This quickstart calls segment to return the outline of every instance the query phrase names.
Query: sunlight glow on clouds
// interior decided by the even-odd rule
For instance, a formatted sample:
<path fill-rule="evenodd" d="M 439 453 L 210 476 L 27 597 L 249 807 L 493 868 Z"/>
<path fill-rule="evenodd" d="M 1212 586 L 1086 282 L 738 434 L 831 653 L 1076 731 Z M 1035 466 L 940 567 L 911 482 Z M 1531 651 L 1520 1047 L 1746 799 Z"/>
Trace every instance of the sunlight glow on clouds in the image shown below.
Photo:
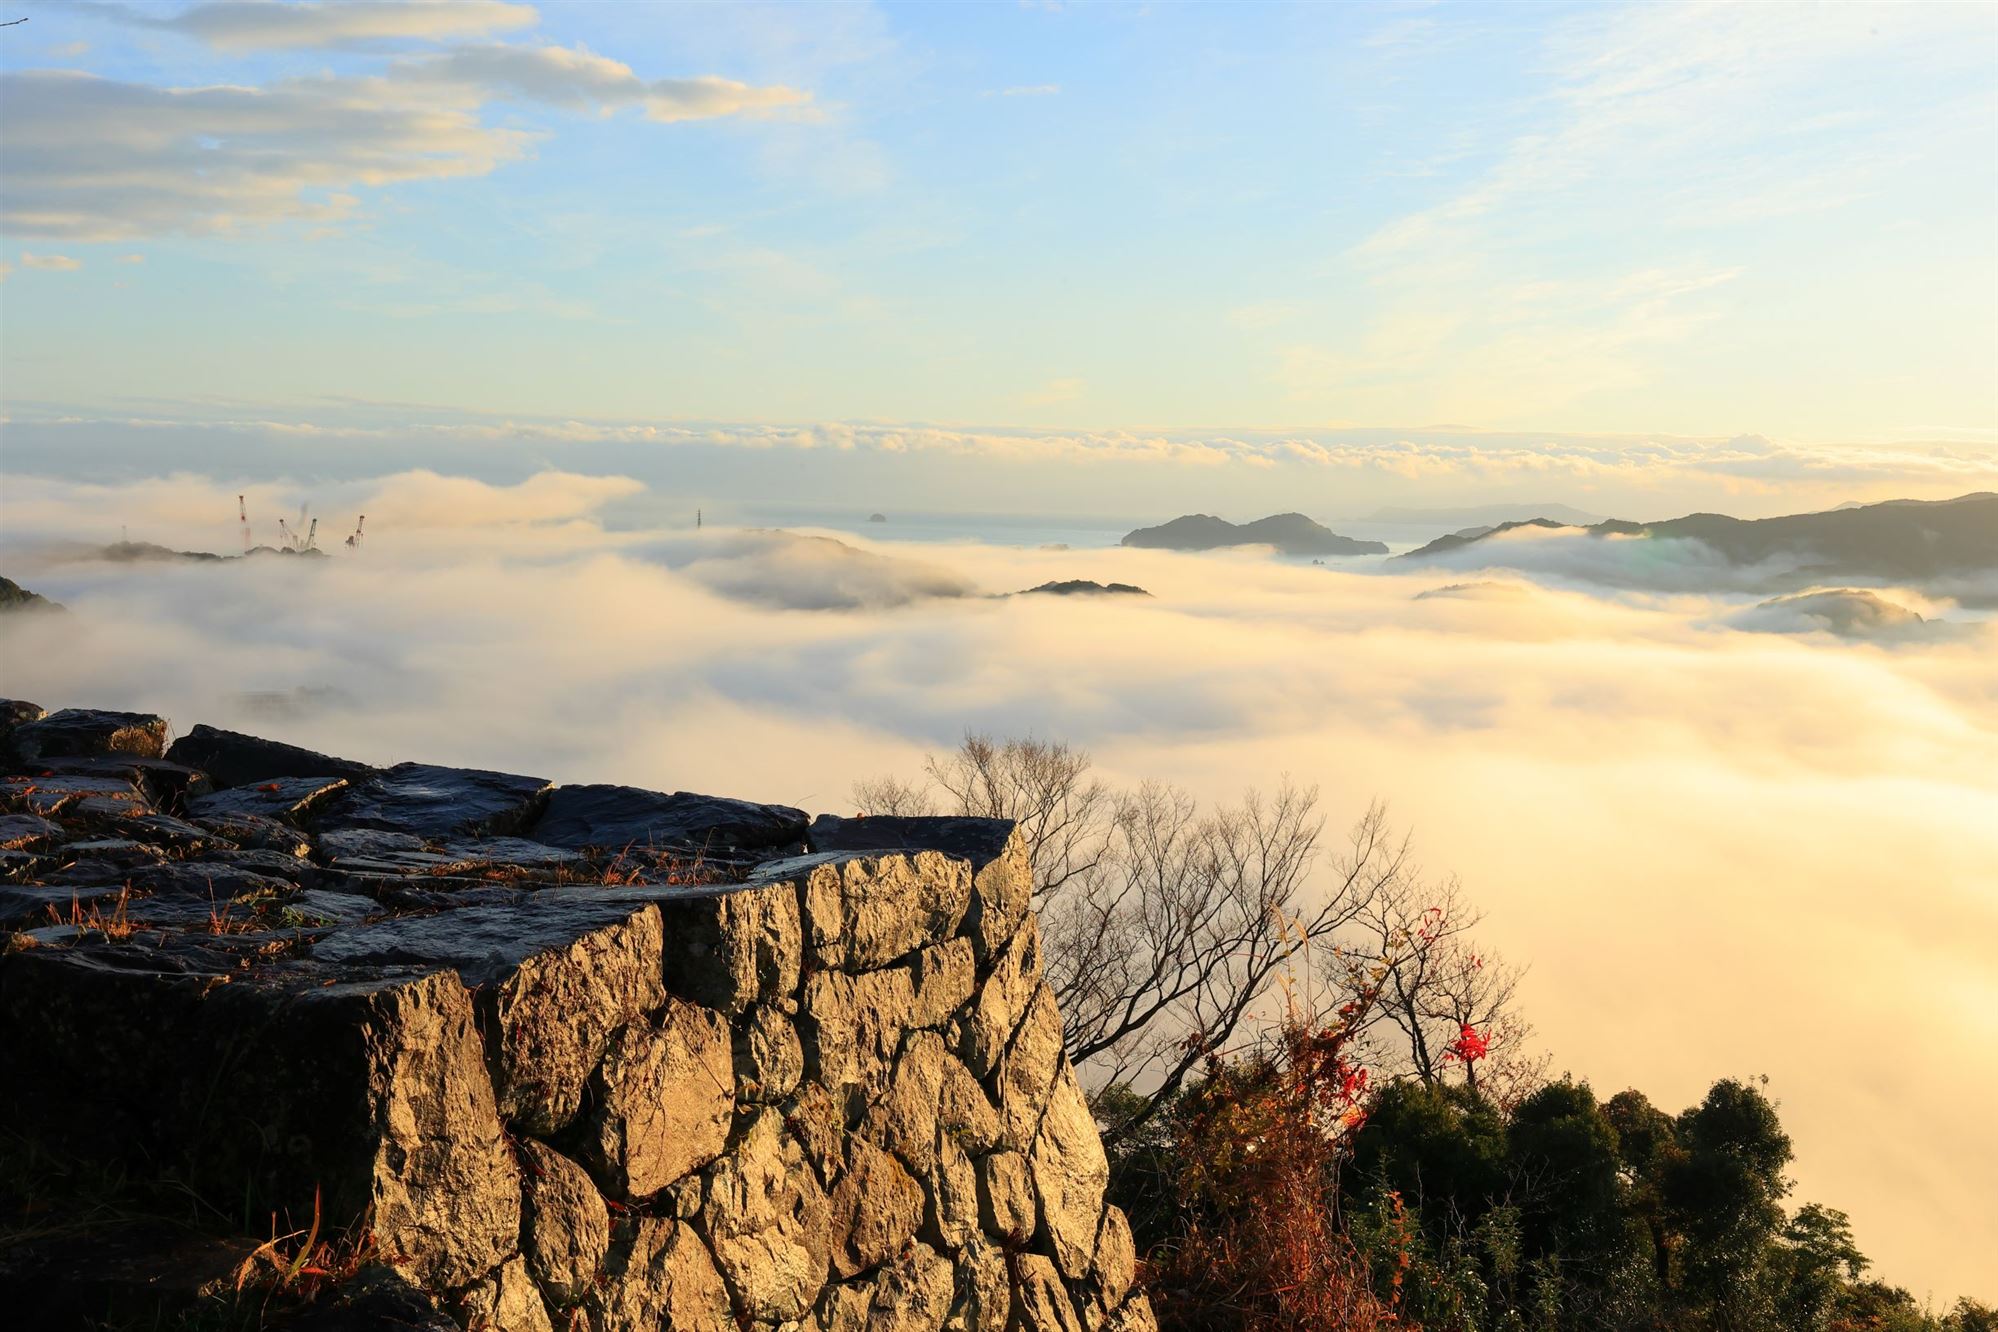
<path fill-rule="evenodd" d="M 1085 744 L 1116 780 L 1171 779 L 1213 799 L 1289 775 L 1322 785 L 1335 822 L 1385 796 L 1437 871 L 1457 871 L 1489 917 L 1479 937 L 1532 965 L 1525 1002 L 1556 1067 L 1589 1076 L 1603 1095 L 1636 1084 L 1665 1106 L 1690 1102 L 1714 1076 L 1768 1073 L 1798 1147 L 1798 1197 L 1847 1210 L 1882 1276 L 1945 1297 L 1985 1281 L 1998 1181 L 1983 1111 L 1998 1094 L 1998 1067 L 1971 1058 L 1998 997 L 1998 685 L 1990 671 L 1998 629 L 1896 588 L 1882 597 L 1960 622 L 1961 637 L 1855 644 L 1798 624 L 1733 626 L 1744 598 L 1681 592 L 1598 595 L 1511 580 L 1508 594 L 1421 596 L 1462 581 L 1458 574 L 1341 572 L 1243 556 L 817 541 L 766 533 L 605 531 L 592 518 L 634 483 L 553 473 L 510 487 L 424 473 L 366 477 L 321 497 L 329 514 L 369 505 L 369 544 L 323 561 L 131 567 L 32 554 L 28 536 L 102 532 L 107 513 L 134 523 L 133 534 L 214 548 L 233 541 L 234 487 L 190 477 L 129 487 L 9 481 L 8 573 L 71 611 L 9 626 L 0 655 L 9 690 L 42 702 L 153 708 L 179 725 L 237 725 L 367 760 L 422 759 L 846 809 L 850 783 L 883 770 L 906 772 L 969 726 Z M 1070 577 L 1137 583 L 1155 594 L 1142 602 L 973 597 Z M 281 727 L 252 712 L 243 695 L 332 687 Z M 271 485 L 251 493 L 252 515 L 289 511 L 304 489 Z M 1924 1128 L 1881 1147 L 1879 1124 L 1914 1119 Z M 1852 1050 L 1894 1050 L 1890 1080 Z"/>

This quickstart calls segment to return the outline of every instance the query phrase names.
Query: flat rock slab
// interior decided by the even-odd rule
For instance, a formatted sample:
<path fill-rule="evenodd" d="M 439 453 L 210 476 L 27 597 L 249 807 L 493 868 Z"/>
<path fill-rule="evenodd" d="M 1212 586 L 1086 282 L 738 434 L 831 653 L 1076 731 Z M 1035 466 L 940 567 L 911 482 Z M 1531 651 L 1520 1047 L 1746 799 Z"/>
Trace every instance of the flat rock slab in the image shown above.
<path fill-rule="evenodd" d="M 542 778 L 484 770 L 406 763 L 391 768 L 339 794 L 322 809 L 314 822 L 321 831 L 371 829 L 399 832 L 430 840 L 515 832 L 531 818 L 551 785 Z"/>
<path fill-rule="evenodd" d="M 28 763 L 69 756 L 121 753 L 153 758 L 160 757 L 166 744 L 167 724 L 164 719 L 152 714 L 69 708 L 14 727 L 5 739 L 16 761 Z"/>
<path fill-rule="evenodd" d="M 822 814 L 812 825 L 807 836 L 814 853 L 933 850 L 971 863 L 973 892 L 964 925 L 982 963 L 1001 949 L 1025 917 L 1032 898 L 1031 871 L 1024 846 L 1011 821 L 985 818 L 879 816 L 844 819 Z"/>
<path fill-rule="evenodd" d="M 306 835 L 296 828 L 273 819 L 250 815 L 231 815 L 217 818 L 199 817 L 191 820 L 198 826 L 243 848 L 274 852 L 291 856 L 303 856 L 309 853 L 311 845 Z"/>
<path fill-rule="evenodd" d="M 174 807 L 185 797 L 205 794 L 213 788 L 208 775 L 197 769 L 161 758 L 150 758 L 132 754 L 114 754 L 67 757 L 45 761 L 41 766 L 56 775 L 92 776 L 124 779 L 139 787 L 155 804 Z"/>
<path fill-rule="evenodd" d="M 87 915 L 94 907 L 105 913 L 111 912 L 125 889 L 121 886 L 99 884 L 75 887 L 35 885 L 0 885 L 0 924 L 16 927 L 27 925 L 39 926 L 70 919 L 73 914 Z"/>
<path fill-rule="evenodd" d="M 53 774 L 38 776 L 14 775 L 0 781 L 0 796 L 10 805 L 42 816 L 53 816 L 70 811 L 84 801 L 104 802 L 114 816 L 134 816 L 148 811 L 149 806 L 139 788 L 130 780 L 114 777 L 62 776 Z"/>
<path fill-rule="evenodd" d="M 460 868 L 455 872 L 469 872 L 482 869 L 555 870 L 579 866 L 586 860 L 579 852 L 518 837 L 499 836 L 472 840 L 457 840 L 442 844 L 438 850 Z"/>
<path fill-rule="evenodd" d="M 222 901 L 256 895 L 285 895 L 294 887 L 289 881 L 260 873 L 223 861 L 179 861 L 141 867 L 133 870 L 128 877 L 133 888 L 152 894 L 190 896 L 206 900 Z"/>
<path fill-rule="evenodd" d="M 587 901 L 567 892 L 495 894 L 506 899 L 420 916 L 397 917 L 337 932 L 311 946 L 314 960 L 342 965 L 450 967 L 457 970 L 468 987 L 500 981 L 536 955 L 567 947 L 587 935 L 629 919 L 643 904 L 619 900 Z"/>
<path fill-rule="evenodd" d="M 168 760 L 205 771 L 217 787 L 233 787 L 288 777 L 336 777 L 358 782 L 375 775 L 376 768 L 291 745 L 198 724 L 166 750 Z"/>
<path fill-rule="evenodd" d="M 570 849 L 596 848 L 612 851 L 655 847 L 736 849 L 779 846 L 800 839 L 809 823 L 806 814 L 795 808 L 680 792 L 666 793 L 619 785 L 580 785 L 560 787 L 550 795 L 546 809 L 529 834 L 538 842 Z"/>
<path fill-rule="evenodd" d="M 0 850 L 19 850 L 44 845 L 59 835 L 60 831 L 57 825 L 37 815 L 20 814 L 16 815 L 0 815 Z"/>
<path fill-rule="evenodd" d="M 150 813 L 122 820 L 115 827 L 115 831 L 133 839 L 171 848 L 182 853 L 195 852 L 214 845 L 220 840 L 212 831 L 166 814 Z"/>
<path fill-rule="evenodd" d="M 345 778 L 308 776 L 280 778 L 234 787 L 189 799 L 184 806 L 189 815 L 199 817 L 227 817 L 237 815 L 250 815 L 294 822 L 350 785 Z"/>
<path fill-rule="evenodd" d="M 314 839 L 318 853 L 335 864 L 344 859 L 373 859 L 398 853 L 427 851 L 427 844 L 422 838 L 405 833 L 366 828 L 321 831 Z"/>

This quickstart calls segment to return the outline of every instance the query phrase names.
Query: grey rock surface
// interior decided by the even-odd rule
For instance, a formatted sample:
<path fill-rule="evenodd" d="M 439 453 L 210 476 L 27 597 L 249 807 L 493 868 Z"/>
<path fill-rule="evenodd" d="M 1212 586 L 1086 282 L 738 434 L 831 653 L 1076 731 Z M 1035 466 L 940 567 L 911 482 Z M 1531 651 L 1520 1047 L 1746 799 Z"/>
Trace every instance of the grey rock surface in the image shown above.
<path fill-rule="evenodd" d="M 225 774 L 114 752 L 60 758 L 72 771 L 0 769 L 0 929 L 0 1112 L 13 1130 L 128 1175 L 154 1171 L 242 1213 L 373 1235 L 373 1262 L 310 1315 L 324 1328 L 713 1329 L 1149 1329 L 1129 1223 L 1103 1200 L 1108 1170 L 1093 1117 L 1062 1051 L 1061 1018 L 1042 974 L 1024 849 L 1010 825 L 980 820 L 819 820 L 782 807 L 607 787 L 550 790 L 537 778 L 411 764 L 381 771 L 203 727 L 183 754 L 212 753 Z M 643 853 L 597 841 L 622 818 L 654 839 Z M 258 1241 L 231 1233 L 212 1238 L 239 1255 Z M 0 1235 L 0 1287 L 13 1258 Z"/>

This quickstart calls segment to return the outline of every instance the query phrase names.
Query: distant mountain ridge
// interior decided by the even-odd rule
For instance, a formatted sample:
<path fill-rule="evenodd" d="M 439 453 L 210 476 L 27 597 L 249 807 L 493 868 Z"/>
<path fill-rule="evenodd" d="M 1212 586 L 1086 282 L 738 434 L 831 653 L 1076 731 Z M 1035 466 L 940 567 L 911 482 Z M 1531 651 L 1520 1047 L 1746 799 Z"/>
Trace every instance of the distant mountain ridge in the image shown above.
<path fill-rule="evenodd" d="M 1361 521 L 1368 523 L 1429 524 L 1453 530 L 1474 527 L 1492 527 L 1508 522 L 1542 518 L 1573 526 L 1588 526 L 1605 521 L 1603 516 L 1557 502 L 1543 503 L 1525 502 L 1442 508 L 1393 506 L 1377 509 Z"/>
<path fill-rule="evenodd" d="M 54 610 L 63 610 L 64 606 L 25 588 L 5 577 L 0 577 L 0 612 Z"/>
<path fill-rule="evenodd" d="M 1543 518 L 1501 524 L 1485 534 L 1444 536 L 1396 559 L 1420 563 L 1522 528 L 1575 531 L 1597 537 L 1680 538 L 1700 541 L 1736 566 L 1748 566 L 1779 559 L 1795 560 L 1798 573 L 1913 579 L 1998 568 L 1998 493 L 1979 492 L 1943 501 L 1896 500 L 1812 513 L 1748 520 L 1704 512 L 1651 524 L 1612 519 L 1583 528 Z"/>
<path fill-rule="evenodd" d="M 1189 551 L 1203 551 L 1249 545 L 1269 545 L 1292 556 L 1385 554 L 1389 549 L 1383 542 L 1358 540 L 1335 533 L 1298 512 L 1273 515 L 1242 525 L 1207 514 L 1185 515 L 1158 526 L 1138 529 L 1122 537 L 1122 546 Z"/>

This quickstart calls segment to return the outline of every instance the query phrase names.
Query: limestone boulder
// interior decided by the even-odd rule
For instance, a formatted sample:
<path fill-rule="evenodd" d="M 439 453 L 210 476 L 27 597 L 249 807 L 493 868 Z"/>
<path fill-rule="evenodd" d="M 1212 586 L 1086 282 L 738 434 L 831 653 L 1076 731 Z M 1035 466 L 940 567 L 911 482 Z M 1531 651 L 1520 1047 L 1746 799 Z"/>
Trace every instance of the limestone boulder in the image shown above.
<path fill-rule="evenodd" d="M 767 1108 L 755 1111 L 729 1152 L 713 1164 L 705 1175 L 705 1200 L 699 1220 L 737 1310 L 750 1319 L 775 1323 L 800 1319 L 815 1305 L 829 1269 L 832 1230 L 828 1200 L 798 1141 L 785 1129 L 780 1111 Z"/>
<path fill-rule="evenodd" d="M 603 1281 L 590 1291 L 582 1307 L 586 1326 L 593 1332 L 721 1332 L 736 1327 L 728 1289 L 711 1255 L 694 1227 L 680 1220 L 642 1216 L 627 1224 L 627 1233 L 614 1244 Z"/>
<path fill-rule="evenodd" d="M 972 1072 L 981 1079 L 989 1076 L 1010 1044 L 1041 984 L 1040 938 L 1037 923 L 1030 917 L 999 952 L 961 1026 L 958 1052 Z"/>
<path fill-rule="evenodd" d="M 1022 1153 L 999 1150 L 977 1161 L 978 1204 L 980 1223 L 986 1233 L 1008 1248 L 1020 1248 L 1031 1239 L 1037 1227 L 1037 1203 L 1028 1160 Z"/>
<path fill-rule="evenodd" d="M 1061 1271 L 1074 1281 L 1087 1277 L 1095 1260 L 1109 1171 L 1098 1128 L 1082 1093 L 1065 1067 L 1056 1082 L 1029 1156 L 1042 1225 Z"/>
<path fill-rule="evenodd" d="M 578 1303 L 594 1288 L 610 1247 L 610 1214 L 591 1177 L 580 1165 L 532 1138 L 519 1140 L 523 1169 L 522 1250 L 530 1272 L 554 1303 L 565 1305 Z"/>
<path fill-rule="evenodd" d="M 939 1120 L 942 1133 L 971 1153 L 980 1154 L 991 1151 L 1000 1144 L 1002 1128 L 998 1112 L 983 1088 L 961 1061 L 947 1054 L 942 1063 L 942 1080 L 939 1098 Z"/>
<path fill-rule="evenodd" d="M 664 927 L 666 984 L 677 995 L 731 1014 L 741 1013 L 754 1003 L 786 1005 L 798 992 L 803 956 L 798 895 L 795 885 L 781 881 L 699 888 L 667 887 L 610 890 L 615 895 L 641 895 L 658 906 Z"/>
<path fill-rule="evenodd" d="M 1064 1057 L 1059 1013 L 1051 990 L 1043 983 L 1038 985 L 1017 1032 L 999 1063 L 996 1079 L 998 1085 L 1001 1141 L 1009 1147 L 1022 1151 L 1031 1145 L 1054 1087 L 1063 1073 Z"/>
<path fill-rule="evenodd" d="M 766 1004 L 752 1008 L 738 1025 L 734 1040 L 737 1101 L 748 1103 L 775 1103 L 795 1092 L 804 1074 L 804 1053 L 794 1022 L 777 1008 Z"/>
<path fill-rule="evenodd" d="M 669 999 L 657 1022 L 632 1022 L 619 1031 L 590 1082 L 589 1108 L 583 1128 L 584 1156 L 608 1189 L 620 1198 L 637 1199 L 651 1196 L 717 1158 L 727 1143 L 736 1104 L 731 1033 L 722 1015 L 678 999 Z"/>
<path fill-rule="evenodd" d="M 947 1252 L 957 1253 L 978 1240 L 980 1233 L 980 1217 L 978 1171 L 972 1159 L 959 1145 L 947 1138 L 941 1138 L 934 1170 L 925 1178 L 926 1212 L 921 1234 L 925 1241 Z"/>
<path fill-rule="evenodd" d="M 936 1165 L 944 1063 L 948 1057 L 941 1037 L 934 1032 L 918 1031 L 906 1037 L 889 1074 L 886 1089 L 865 1112 L 860 1132 L 872 1142 L 890 1151 L 917 1177 L 927 1177 Z"/>
<path fill-rule="evenodd" d="M 468 1332 L 555 1332 L 540 1292 L 522 1259 L 515 1257 L 505 1262 L 494 1274 L 472 1286 L 459 1300 L 459 1310 Z"/>
<path fill-rule="evenodd" d="M 966 863 L 926 850 L 903 855 L 816 855 L 759 867 L 759 878 L 796 878 L 801 882 L 807 951 L 818 966 L 858 972 L 882 967 L 954 935 L 970 901 L 970 874 Z"/>
<path fill-rule="evenodd" d="M 830 1210 L 832 1233 L 831 1268 L 840 1279 L 847 1279 L 875 1268 L 897 1253 L 916 1233 L 924 1218 L 925 1200 L 923 1189 L 894 1156 L 861 1138 L 849 1146 L 848 1167 L 831 1195 Z"/>
<path fill-rule="evenodd" d="M 1020 1332 L 1085 1332 L 1055 1265 L 1046 1257 L 1037 1253 L 1024 1253 L 1013 1256 L 1014 1279 L 1008 1329 Z"/>
<path fill-rule="evenodd" d="M 1032 892 L 1031 875 L 1023 842 L 1010 820 L 974 818 L 873 816 L 849 819 L 822 815 L 812 826 L 807 838 L 814 852 L 871 852 L 932 850 L 966 862 L 972 873 L 972 896 L 963 920 L 964 932 L 973 943 L 982 963 L 1007 941 L 1028 912 Z"/>
<path fill-rule="evenodd" d="M 815 971 L 802 990 L 799 1022 L 808 1076 L 864 1107 L 884 1088 L 914 1005 L 914 986 L 908 968 L 890 968 L 853 977 L 838 971 Z"/>
<path fill-rule="evenodd" d="M 950 1260 L 919 1241 L 908 1244 L 880 1270 L 868 1289 L 865 1326 L 872 1332 L 940 1332 L 949 1313 L 956 1290 L 956 1273 Z"/>
<path fill-rule="evenodd" d="M 914 994 L 909 1021 L 913 1027 L 940 1028 L 970 1003 L 977 988 L 976 959 L 970 941 L 960 937 L 923 949 L 914 955 L 910 967 Z"/>
<path fill-rule="evenodd" d="M 568 1125 L 578 1110 L 585 1085 L 616 1032 L 663 1002 L 661 922 L 654 908 L 568 890 L 551 890 L 494 903 L 390 919 L 336 932 L 311 944 L 310 955 L 322 962 L 352 966 L 414 964 L 454 967 L 469 985 L 478 987 L 486 1017 L 500 1101 L 508 1120 L 531 1134 L 548 1135 Z"/>
<path fill-rule="evenodd" d="M 1105 1207 L 1097 1242 L 1092 1277 L 1094 1293 L 1101 1307 L 1112 1311 L 1121 1307 L 1135 1280 L 1137 1257 L 1135 1238 L 1127 1218 L 1122 1210 L 1114 1206 Z"/>
<path fill-rule="evenodd" d="M 955 1254 L 959 1278 L 957 1294 L 944 1325 L 946 1332 L 1001 1332 L 1009 1326 L 1012 1301 L 1011 1278 L 1006 1254 L 995 1245 L 981 1238 L 974 1238 Z"/>

